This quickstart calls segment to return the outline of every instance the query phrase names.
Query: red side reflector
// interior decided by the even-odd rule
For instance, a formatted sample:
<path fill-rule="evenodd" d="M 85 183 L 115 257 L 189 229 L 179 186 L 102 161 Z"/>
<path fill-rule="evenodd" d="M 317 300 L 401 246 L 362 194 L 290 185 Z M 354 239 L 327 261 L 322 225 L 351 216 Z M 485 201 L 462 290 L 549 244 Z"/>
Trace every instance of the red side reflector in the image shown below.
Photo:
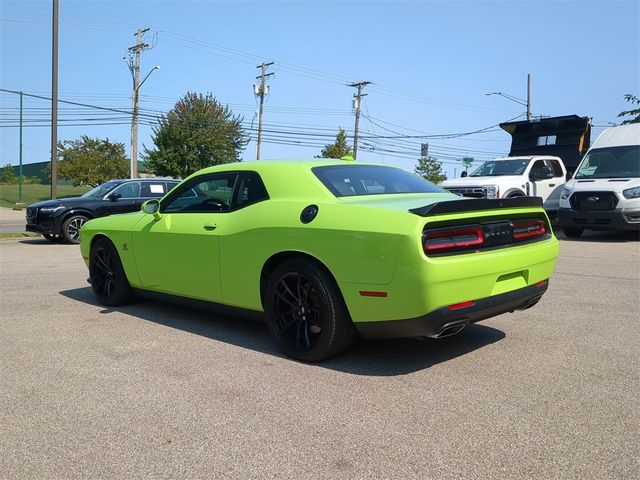
<path fill-rule="evenodd" d="M 427 232 L 424 238 L 424 248 L 425 252 L 434 252 L 452 249 L 463 249 L 468 247 L 482 245 L 484 242 L 484 234 L 482 228 L 478 227 L 469 227 L 465 228 L 455 228 L 439 231 Z"/>
<path fill-rule="evenodd" d="M 383 291 L 361 291 L 358 293 L 362 296 L 371 297 L 387 297 L 387 292 Z"/>
<path fill-rule="evenodd" d="M 447 308 L 450 310 L 457 310 L 469 307 L 474 305 L 476 303 L 473 301 L 467 301 L 463 302 L 451 305 Z"/>
<path fill-rule="evenodd" d="M 535 284 L 536 287 L 541 287 L 546 285 L 548 281 L 549 280 L 542 280 L 544 281 L 540 281 Z"/>
<path fill-rule="evenodd" d="M 535 219 L 529 219 L 527 220 L 517 220 L 512 222 L 513 228 L 513 236 L 514 240 L 520 240 L 538 237 L 545 235 L 547 232 L 546 225 L 543 220 Z"/>

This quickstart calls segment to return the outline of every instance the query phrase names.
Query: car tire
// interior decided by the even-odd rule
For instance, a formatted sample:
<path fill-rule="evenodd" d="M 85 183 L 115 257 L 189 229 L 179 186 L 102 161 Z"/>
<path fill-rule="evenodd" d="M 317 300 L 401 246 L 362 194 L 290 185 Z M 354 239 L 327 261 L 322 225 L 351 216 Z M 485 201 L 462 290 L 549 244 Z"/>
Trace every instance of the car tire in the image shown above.
<path fill-rule="evenodd" d="M 79 235 L 81 227 L 88 221 L 87 217 L 83 215 L 72 215 L 63 222 L 62 227 L 62 235 L 67 243 L 75 244 L 79 244 Z"/>
<path fill-rule="evenodd" d="M 356 331 L 338 286 L 329 272 L 316 262 L 305 258 L 292 258 L 281 263 L 270 276 L 265 291 L 265 311 L 269 331 L 285 354 L 293 358 L 308 362 L 317 362 L 336 355 L 349 348 L 357 336 Z"/>
<path fill-rule="evenodd" d="M 63 241 L 64 240 L 62 236 L 61 235 L 49 234 L 42 234 L 43 237 L 53 243 L 59 243 Z"/>
<path fill-rule="evenodd" d="M 92 245 L 89 257 L 89 279 L 94 293 L 101 304 L 109 306 L 117 306 L 129 303 L 133 300 L 133 292 L 125 273 L 117 251 L 113 244 L 107 238 L 100 238 Z"/>
<path fill-rule="evenodd" d="M 566 237 L 572 238 L 576 238 L 580 237 L 583 233 L 584 229 L 580 228 L 563 228 L 563 232 Z"/>

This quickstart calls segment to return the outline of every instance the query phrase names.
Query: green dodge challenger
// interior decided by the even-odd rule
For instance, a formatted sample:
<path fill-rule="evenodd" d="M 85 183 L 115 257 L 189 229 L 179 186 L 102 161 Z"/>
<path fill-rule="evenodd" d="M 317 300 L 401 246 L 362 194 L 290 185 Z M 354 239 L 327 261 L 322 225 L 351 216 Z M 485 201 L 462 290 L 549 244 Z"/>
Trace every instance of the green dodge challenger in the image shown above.
<path fill-rule="evenodd" d="M 114 307 L 131 301 L 136 294 L 266 318 L 270 332 L 286 355 L 305 361 L 319 361 L 347 349 L 359 334 L 366 338 L 421 337 L 440 338 L 458 333 L 471 323 L 510 311 L 526 309 L 537 303 L 546 290 L 558 253 L 558 246 L 539 198 L 525 197 L 509 199 L 461 199 L 408 172 L 395 167 L 340 160 L 283 161 L 271 160 L 208 167 L 188 177 L 160 200 L 147 200 L 139 213 L 111 216 L 88 221 L 81 230 L 80 243 L 93 291 L 100 303 Z"/>

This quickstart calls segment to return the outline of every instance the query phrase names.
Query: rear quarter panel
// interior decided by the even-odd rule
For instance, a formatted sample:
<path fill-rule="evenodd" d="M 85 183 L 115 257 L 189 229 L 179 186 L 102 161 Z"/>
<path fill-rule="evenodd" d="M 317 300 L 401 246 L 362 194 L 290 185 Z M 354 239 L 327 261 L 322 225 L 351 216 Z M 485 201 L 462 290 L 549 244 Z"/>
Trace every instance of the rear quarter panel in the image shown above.
<path fill-rule="evenodd" d="M 417 231 L 417 216 L 408 213 L 332 203 L 318 203 L 319 213 L 313 221 L 307 224 L 301 223 L 300 214 L 310 202 L 297 200 L 270 200 L 246 208 L 234 213 L 221 227 L 221 284 L 224 303 L 254 309 L 262 309 L 260 297 L 260 276 L 263 267 L 272 256 L 282 252 L 300 252 L 314 257 L 329 269 L 340 285 L 347 283 L 367 283 L 379 285 L 389 284 L 393 280 L 401 238 L 409 232 Z"/>

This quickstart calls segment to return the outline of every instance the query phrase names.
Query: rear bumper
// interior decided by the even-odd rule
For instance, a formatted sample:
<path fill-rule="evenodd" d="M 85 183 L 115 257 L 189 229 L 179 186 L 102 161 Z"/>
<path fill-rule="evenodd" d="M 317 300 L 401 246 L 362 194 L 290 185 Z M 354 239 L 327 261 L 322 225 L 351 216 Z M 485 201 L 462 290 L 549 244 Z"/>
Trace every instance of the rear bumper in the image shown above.
<path fill-rule="evenodd" d="M 469 324 L 505 313 L 526 309 L 536 304 L 548 288 L 548 280 L 541 285 L 537 284 L 512 291 L 476 300 L 472 306 L 453 310 L 448 307 L 444 307 L 417 318 L 387 321 L 363 322 L 355 322 L 354 325 L 363 337 L 371 339 L 427 336 L 432 337 L 437 337 L 445 330 L 453 329 L 460 330 Z"/>
<path fill-rule="evenodd" d="M 640 211 L 613 210 L 611 211 L 597 211 L 593 212 L 587 211 L 578 211 L 566 208 L 559 208 L 559 225 L 563 228 L 578 228 L 594 230 L 640 230 L 640 221 L 635 221 L 631 222 L 630 219 L 638 218 Z"/>

